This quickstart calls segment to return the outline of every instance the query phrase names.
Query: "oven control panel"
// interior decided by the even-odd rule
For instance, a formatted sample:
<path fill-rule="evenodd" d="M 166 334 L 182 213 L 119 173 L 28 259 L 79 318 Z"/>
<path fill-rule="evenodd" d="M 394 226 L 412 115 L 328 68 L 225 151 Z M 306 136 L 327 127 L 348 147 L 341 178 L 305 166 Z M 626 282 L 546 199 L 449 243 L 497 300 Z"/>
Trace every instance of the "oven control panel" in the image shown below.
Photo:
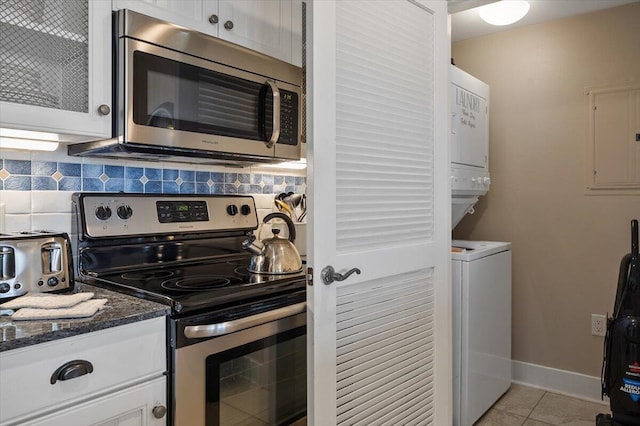
<path fill-rule="evenodd" d="M 201 200 L 195 201 L 157 201 L 156 204 L 158 219 L 160 223 L 185 222 L 194 222 L 209 221 L 208 207 L 206 202 Z"/>
<path fill-rule="evenodd" d="M 94 238 L 191 232 L 204 232 L 234 230 L 251 230 L 257 228 L 258 222 L 254 199 L 250 196 L 199 195 L 187 196 L 183 195 L 161 196 L 154 194 L 103 194 L 74 194 L 74 203 L 82 216 L 86 235 Z"/>

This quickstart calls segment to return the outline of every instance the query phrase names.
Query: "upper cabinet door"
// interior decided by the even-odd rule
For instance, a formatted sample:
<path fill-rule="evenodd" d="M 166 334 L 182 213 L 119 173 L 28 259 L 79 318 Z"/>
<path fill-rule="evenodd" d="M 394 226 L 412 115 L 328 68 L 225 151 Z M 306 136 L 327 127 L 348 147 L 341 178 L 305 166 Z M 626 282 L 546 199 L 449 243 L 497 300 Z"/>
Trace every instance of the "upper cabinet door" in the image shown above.
<path fill-rule="evenodd" d="M 112 0 L 114 10 L 125 9 L 132 10 L 165 21 L 170 22 L 214 36 L 218 36 L 218 24 L 216 24 L 218 4 L 218 0 Z"/>
<path fill-rule="evenodd" d="M 0 8 L 0 32 L 3 45 L 0 54 L 0 72 L 4 78 L 0 90 L 0 127 L 41 131 L 61 134 L 61 140 L 75 140 L 105 138 L 111 136 L 111 26 L 111 10 L 109 2 L 84 0 L 64 1 L 47 0 L 38 2 L 22 0 Z"/>
<path fill-rule="evenodd" d="M 300 66 L 301 62 L 301 4 L 301 0 L 151 0 L 113 0 L 113 10 L 125 8 L 214 36 Z"/>
<path fill-rule="evenodd" d="M 219 0 L 219 37 L 240 45 L 247 47 L 288 62 L 292 62 L 292 0 L 245 0 L 241 1 Z"/>
<path fill-rule="evenodd" d="M 436 424 L 452 424 L 451 352 L 450 223 L 448 67 L 450 61 L 446 1 L 389 0 L 361 1 L 323 0 L 308 3 L 307 14 L 308 140 L 307 144 L 310 244 L 307 259 L 314 285 L 308 287 L 309 425 Z"/>

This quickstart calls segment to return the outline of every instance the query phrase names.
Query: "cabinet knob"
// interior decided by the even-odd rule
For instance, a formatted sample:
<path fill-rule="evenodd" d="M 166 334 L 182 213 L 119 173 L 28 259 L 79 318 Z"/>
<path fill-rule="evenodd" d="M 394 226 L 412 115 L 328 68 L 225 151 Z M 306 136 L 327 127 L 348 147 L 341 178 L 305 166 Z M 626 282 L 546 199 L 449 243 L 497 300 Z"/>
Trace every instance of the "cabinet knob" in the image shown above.
<path fill-rule="evenodd" d="M 110 114 L 110 108 L 108 105 L 104 104 L 103 104 L 99 106 L 97 110 L 99 114 L 105 116 Z"/>
<path fill-rule="evenodd" d="M 233 29 L 234 25 L 232 21 L 229 20 L 225 22 L 224 27 L 225 29 L 229 30 Z"/>
<path fill-rule="evenodd" d="M 159 406 L 155 406 L 152 410 L 152 413 L 155 418 L 159 419 L 163 418 L 166 414 L 167 410 L 165 406 L 161 405 L 157 405 Z"/>
<path fill-rule="evenodd" d="M 217 24 L 219 21 L 219 19 L 217 15 L 215 14 L 211 14 L 208 19 L 211 24 Z"/>

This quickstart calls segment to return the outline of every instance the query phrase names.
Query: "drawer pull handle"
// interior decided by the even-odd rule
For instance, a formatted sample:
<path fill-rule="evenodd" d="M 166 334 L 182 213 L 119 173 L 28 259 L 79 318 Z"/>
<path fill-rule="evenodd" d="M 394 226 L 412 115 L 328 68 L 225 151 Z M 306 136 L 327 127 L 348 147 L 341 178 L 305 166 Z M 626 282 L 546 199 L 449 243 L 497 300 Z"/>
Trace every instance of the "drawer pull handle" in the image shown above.
<path fill-rule="evenodd" d="M 53 385 L 59 380 L 68 380 L 84 375 L 88 374 L 93 372 L 93 365 L 89 361 L 83 360 L 75 360 L 67 362 L 54 371 L 49 382 Z"/>

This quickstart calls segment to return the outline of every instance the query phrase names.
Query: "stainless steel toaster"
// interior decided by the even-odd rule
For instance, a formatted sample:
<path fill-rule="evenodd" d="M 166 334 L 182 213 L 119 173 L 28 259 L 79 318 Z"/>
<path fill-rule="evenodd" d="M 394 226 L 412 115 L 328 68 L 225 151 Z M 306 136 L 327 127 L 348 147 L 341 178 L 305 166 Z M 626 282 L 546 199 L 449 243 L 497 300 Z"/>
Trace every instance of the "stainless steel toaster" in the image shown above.
<path fill-rule="evenodd" d="M 72 289 L 74 284 L 73 267 L 73 262 L 70 239 L 66 233 L 59 233 L 47 231 L 28 231 L 14 233 L 0 234 L 0 299 L 11 298 L 31 292 L 51 292 Z"/>

